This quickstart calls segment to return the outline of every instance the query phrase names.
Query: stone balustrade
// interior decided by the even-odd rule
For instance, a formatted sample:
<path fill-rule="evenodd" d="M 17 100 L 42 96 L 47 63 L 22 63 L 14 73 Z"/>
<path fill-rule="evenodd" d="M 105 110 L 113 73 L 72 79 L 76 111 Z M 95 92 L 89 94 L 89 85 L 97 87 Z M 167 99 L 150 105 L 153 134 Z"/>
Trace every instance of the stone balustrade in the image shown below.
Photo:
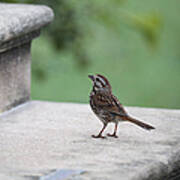
<path fill-rule="evenodd" d="M 24 5 L 20 4 L 12 4 L 0 3 L 0 112 L 10 109 L 15 106 L 27 101 L 30 99 L 30 91 L 31 69 L 31 52 L 30 52 L 32 40 L 40 35 L 41 28 L 50 23 L 53 19 L 53 12 L 49 7 L 45 6 Z"/>

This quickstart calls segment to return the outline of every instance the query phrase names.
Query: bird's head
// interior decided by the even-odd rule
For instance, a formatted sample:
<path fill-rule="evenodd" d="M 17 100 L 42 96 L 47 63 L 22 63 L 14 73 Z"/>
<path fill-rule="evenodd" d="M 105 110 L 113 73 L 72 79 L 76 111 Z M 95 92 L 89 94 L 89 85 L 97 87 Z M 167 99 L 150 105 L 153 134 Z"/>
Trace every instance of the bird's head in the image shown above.
<path fill-rule="evenodd" d="M 108 80 L 103 75 L 97 74 L 95 75 L 91 75 L 87 76 L 93 81 L 93 89 L 96 91 L 104 91 L 111 92 L 111 86 Z"/>

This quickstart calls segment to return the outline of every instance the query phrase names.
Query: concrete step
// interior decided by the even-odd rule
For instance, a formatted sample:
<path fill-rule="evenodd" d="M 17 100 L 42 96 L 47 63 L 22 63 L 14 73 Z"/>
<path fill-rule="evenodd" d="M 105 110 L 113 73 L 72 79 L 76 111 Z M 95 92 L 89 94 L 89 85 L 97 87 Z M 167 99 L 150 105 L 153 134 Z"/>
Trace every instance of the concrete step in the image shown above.
<path fill-rule="evenodd" d="M 153 180 L 162 179 L 173 179 L 180 178 L 180 110 L 154 109 L 150 108 L 128 107 L 126 108 L 129 113 L 135 117 L 156 127 L 153 131 L 146 131 L 134 125 L 127 122 L 119 123 L 118 132 L 119 139 L 109 138 L 105 139 L 92 139 L 91 134 L 97 134 L 102 127 L 101 123 L 93 113 L 88 104 L 59 103 L 36 101 L 32 101 L 4 113 L 0 117 L 0 175 L 1 179 L 11 180 L 39 179 L 52 172 L 63 172 L 66 170 L 80 171 L 84 172 L 79 174 L 71 179 L 76 179 L 121 180 L 144 180 L 149 179 Z M 104 133 L 112 132 L 114 124 L 110 124 Z"/>

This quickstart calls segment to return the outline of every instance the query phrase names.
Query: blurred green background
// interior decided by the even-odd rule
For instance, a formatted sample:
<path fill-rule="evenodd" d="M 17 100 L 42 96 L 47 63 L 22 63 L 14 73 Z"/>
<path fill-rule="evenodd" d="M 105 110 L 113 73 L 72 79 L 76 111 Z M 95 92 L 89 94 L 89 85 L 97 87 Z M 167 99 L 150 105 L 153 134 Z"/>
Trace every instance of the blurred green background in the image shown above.
<path fill-rule="evenodd" d="M 50 6 L 54 11 L 55 15 L 55 19 L 48 27 L 44 28 L 39 38 L 33 41 L 32 48 L 32 99 L 36 99 L 53 101 L 76 102 L 87 103 L 89 99 L 89 95 L 92 85 L 87 76 L 89 74 L 99 73 L 107 76 L 111 83 L 114 93 L 124 105 L 133 106 L 158 107 L 165 108 L 180 108 L 180 23 L 179 19 L 180 15 L 180 4 L 179 0 L 113 0 L 52 0 L 10 0 L 5 2 L 23 3 L 44 4 Z"/>

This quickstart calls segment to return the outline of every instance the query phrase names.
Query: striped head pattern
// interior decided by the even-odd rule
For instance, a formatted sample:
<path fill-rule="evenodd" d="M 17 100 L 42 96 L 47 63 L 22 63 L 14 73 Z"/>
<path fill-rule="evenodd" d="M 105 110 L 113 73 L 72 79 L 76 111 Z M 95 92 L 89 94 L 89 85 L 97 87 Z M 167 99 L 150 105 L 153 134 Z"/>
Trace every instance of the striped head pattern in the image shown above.
<path fill-rule="evenodd" d="M 101 90 L 106 91 L 110 91 L 111 93 L 111 86 L 108 80 L 103 75 L 97 74 L 95 75 L 91 75 L 87 76 L 93 81 L 93 90 L 98 91 L 103 91 Z"/>

